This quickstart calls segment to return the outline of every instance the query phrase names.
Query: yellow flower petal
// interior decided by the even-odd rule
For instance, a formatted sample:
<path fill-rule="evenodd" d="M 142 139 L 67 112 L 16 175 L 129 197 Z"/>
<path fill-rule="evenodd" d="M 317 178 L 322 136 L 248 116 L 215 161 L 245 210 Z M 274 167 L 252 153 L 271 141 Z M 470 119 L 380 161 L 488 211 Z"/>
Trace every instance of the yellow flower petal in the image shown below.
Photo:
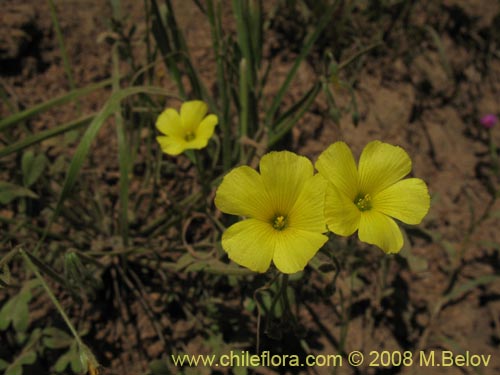
<path fill-rule="evenodd" d="M 430 206 L 430 198 L 426 184 L 423 180 L 416 178 L 410 178 L 398 182 L 378 193 L 373 199 L 373 209 L 395 218 L 409 224 L 419 224 L 427 213 Z"/>
<path fill-rule="evenodd" d="M 187 142 L 186 143 L 186 148 L 189 149 L 201 149 L 206 147 L 208 143 L 208 139 L 206 138 L 197 137 L 192 140 Z"/>
<path fill-rule="evenodd" d="M 181 154 L 186 148 L 186 142 L 181 139 L 177 139 L 177 137 L 163 136 L 159 136 L 156 138 L 163 152 L 167 153 L 167 154 L 175 156 Z"/>
<path fill-rule="evenodd" d="M 156 128 L 165 135 L 177 137 L 183 139 L 184 137 L 184 132 L 182 128 L 182 122 L 180 117 L 176 109 L 168 108 L 162 112 L 159 116 L 156 122 Z"/>
<path fill-rule="evenodd" d="M 277 232 L 273 261 L 278 270 L 284 273 L 290 274 L 303 270 L 309 261 L 325 243 L 329 237 L 319 233 L 300 230 L 292 228 L 288 228 L 280 232 Z"/>
<path fill-rule="evenodd" d="M 405 177 L 411 170 L 411 161 L 407 153 L 400 147 L 377 141 L 371 141 L 364 149 L 361 155 L 358 168 L 360 180 L 359 192 L 363 194 L 369 194 L 373 197 L 379 192 Z"/>
<path fill-rule="evenodd" d="M 208 109 L 207 104 L 202 101 L 195 100 L 193 101 L 188 101 L 183 103 L 180 110 L 180 115 L 185 132 L 191 132 L 196 134 L 198 127 L 206 114 Z"/>
<path fill-rule="evenodd" d="M 325 178 L 319 174 L 317 174 L 307 180 L 302 190 L 288 216 L 288 226 L 298 229 L 317 232 L 321 233 L 326 231 L 326 225 L 324 217 L 324 207 L 325 193 L 327 182 Z"/>
<path fill-rule="evenodd" d="M 380 212 L 374 210 L 370 210 L 362 213 L 361 215 L 358 234 L 361 241 L 378 246 L 386 253 L 396 253 L 400 251 L 403 245 L 403 237 L 400 229 L 394 220 Z"/>
<path fill-rule="evenodd" d="M 218 119 L 216 115 L 212 114 L 210 114 L 202 120 L 196 133 L 196 138 L 200 138 L 205 139 L 207 140 L 211 138 L 214 132 L 214 129 L 218 122 Z"/>
<path fill-rule="evenodd" d="M 260 163 L 260 170 L 265 188 L 269 194 L 274 210 L 276 214 L 285 214 L 289 213 L 296 201 L 307 179 L 313 177 L 313 166 L 308 158 L 286 151 L 279 152 L 270 152 L 262 157 Z"/>
<path fill-rule="evenodd" d="M 215 204 L 220 211 L 230 214 L 255 218 L 270 222 L 274 213 L 271 208 L 272 205 L 263 184 L 261 176 L 253 169 L 247 166 L 242 166 L 234 169 L 225 175 L 221 184 L 217 190 L 215 198 Z"/>
<path fill-rule="evenodd" d="M 358 190 L 358 173 L 354 158 L 350 149 L 344 142 L 336 142 L 328 147 L 319 157 L 315 165 L 317 170 L 330 182 L 334 184 L 342 193 L 354 201 L 356 193 Z"/>
<path fill-rule="evenodd" d="M 327 225 L 329 230 L 337 235 L 348 236 L 354 233 L 358 229 L 360 220 L 361 213 L 359 210 L 350 198 L 344 194 L 332 184 L 328 184 L 325 196 L 325 208 L 324 212 Z"/>
<path fill-rule="evenodd" d="M 256 272 L 265 272 L 269 267 L 274 253 L 276 240 L 275 233 L 276 232 L 270 224 L 256 219 L 248 219 L 230 226 L 224 233 L 222 237 L 222 247 L 228 254 L 229 258 L 235 262 Z"/>

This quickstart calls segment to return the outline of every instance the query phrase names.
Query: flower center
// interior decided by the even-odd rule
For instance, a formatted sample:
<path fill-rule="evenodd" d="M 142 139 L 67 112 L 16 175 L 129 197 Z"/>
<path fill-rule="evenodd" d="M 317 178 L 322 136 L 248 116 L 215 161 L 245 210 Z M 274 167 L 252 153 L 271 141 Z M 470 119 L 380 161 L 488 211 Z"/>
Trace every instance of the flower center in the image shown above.
<path fill-rule="evenodd" d="M 276 215 L 272 221 L 272 224 L 273 228 L 280 231 L 284 229 L 287 225 L 287 219 L 285 216 L 281 215 Z"/>
<path fill-rule="evenodd" d="M 192 141 L 196 137 L 194 133 L 190 131 L 186 133 L 184 137 L 185 141 L 188 142 Z"/>
<path fill-rule="evenodd" d="M 371 197 L 369 194 L 360 194 L 355 198 L 354 202 L 358 209 L 363 212 L 364 211 L 370 210 L 372 208 Z"/>

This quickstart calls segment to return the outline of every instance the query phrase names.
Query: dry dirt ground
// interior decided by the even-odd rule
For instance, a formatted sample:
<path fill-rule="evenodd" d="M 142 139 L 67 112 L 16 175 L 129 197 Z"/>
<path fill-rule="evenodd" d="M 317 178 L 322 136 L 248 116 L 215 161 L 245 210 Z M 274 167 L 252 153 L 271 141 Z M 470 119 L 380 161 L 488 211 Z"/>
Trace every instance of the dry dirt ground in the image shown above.
<path fill-rule="evenodd" d="M 328 115 L 325 98 L 319 97 L 312 109 L 292 132 L 289 147 L 315 160 L 326 145 L 338 140 L 345 140 L 358 155 L 368 141 L 378 139 L 404 147 L 413 159 L 413 175 L 427 181 L 432 198 L 431 211 L 418 230 L 409 230 L 411 252 L 421 259 L 420 265 L 410 269 L 399 260 L 388 263 L 386 284 L 392 292 L 379 299 L 380 306 L 371 305 L 373 293 L 378 293 L 371 276 L 365 276 L 355 297 L 346 342 L 346 350 L 445 350 L 494 355 L 489 366 L 480 370 L 480 374 L 500 374 L 500 283 L 494 282 L 471 288 L 447 301 L 439 313 L 433 316 L 432 311 L 449 288 L 449 266 L 459 266 L 455 286 L 486 275 L 498 274 L 500 268 L 499 203 L 492 201 L 492 191 L 498 190 L 500 181 L 491 169 L 490 140 L 500 146 L 500 128 L 485 130 L 479 123 L 480 116 L 489 113 L 499 114 L 500 72 L 499 46 L 500 12 L 498 2 L 490 0 L 412 1 L 412 12 L 404 28 L 399 21 L 392 29 L 390 15 L 380 18 L 374 27 L 386 27 L 387 35 L 384 44 L 363 57 L 359 69 L 347 69 L 340 78 L 353 81 L 360 121 L 356 126 L 349 114 L 344 114 L 336 124 Z M 10 99 L 20 109 L 28 108 L 46 99 L 65 93 L 69 89 L 46 2 L 31 0 L 22 2 L 2 0 L 0 20 L 0 79 Z M 92 301 L 83 306 L 85 313 L 78 313 L 68 298 L 66 305 L 74 319 L 87 319 L 93 326 L 94 336 L 88 339 L 106 373 L 143 374 L 148 362 L 167 354 L 137 301 L 132 304 L 128 322 L 106 309 L 121 309 L 120 305 L 105 308 Z M 110 77 L 110 50 L 104 41 L 111 10 L 106 0 L 67 1 L 58 2 L 58 12 L 77 86 L 81 87 Z M 340 334 L 337 292 L 329 299 L 312 300 L 298 313 L 315 353 L 334 353 Z M 188 1 L 175 1 L 178 16 L 200 73 L 207 82 L 213 82 L 214 62 L 207 26 L 196 7 Z M 192 353 L 208 351 L 199 336 L 192 336 L 194 322 L 172 303 L 162 309 L 161 285 L 144 291 L 152 302 L 158 301 L 157 312 L 166 328 L 165 336 L 177 350 Z M 266 41 L 268 55 L 275 59 L 274 82 L 266 93 L 271 96 L 296 55 L 296 40 L 292 34 L 293 14 L 278 23 Z M 104 191 L 116 189 L 105 184 L 117 171 L 116 160 L 107 160 L 106 155 L 116 146 L 114 136 L 104 129 L 93 149 L 93 157 L 106 167 L 95 177 Z M 474 374 L 475 368 L 394 368 L 386 370 L 364 367 L 357 370 L 345 367 L 337 373 L 387 374 L 404 373 Z M 75 106 L 66 106 L 37 117 L 29 125 L 35 132 L 75 119 Z M 302 68 L 286 101 L 290 104 L 305 91 L 318 65 L 313 56 Z M 128 24 L 136 23 L 138 35 L 145 30 L 142 2 L 122 1 Z M 83 100 L 80 109 L 84 114 L 99 109 L 107 93 L 100 92 Z M 241 305 L 236 294 L 224 290 L 235 300 L 226 306 L 231 324 L 248 318 L 233 316 Z M 340 87 L 335 94 L 339 107 L 348 107 L 350 93 Z M 276 341 L 264 339 L 264 347 L 286 351 L 286 337 Z M 334 50 L 339 37 L 327 32 L 320 45 Z M 338 280 L 338 290 L 348 290 L 351 282 L 349 275 L 342 273 Z M 381 252 L 364 246 L 368 259 L 380 264 Z M 354 53 L 358 46 L 343 46 L 341 61 Z M 49 153 L 72 153 L 49 143 L 44 145 Z M 30 318 L 33 326 L 46 322 L 39 312 Z M 492 214 L 472 227 L 489 208 Z M 138 37 L 134 46 L 141 57 L 141 42 Z M 38 311 L 53 314 L 52 309 L 35 306 Z M 10 112 L 3 103 L 0 112 L 4 117 Z M 454 259 L 452 249 L 463 255 L 459 260 Z M 234 336 L 224 340 L 238 343 L 237 331 Z M 253 315 L 249 324 L 255 330 Z M 317 373 L 332 373 L 322 368 Z"/>

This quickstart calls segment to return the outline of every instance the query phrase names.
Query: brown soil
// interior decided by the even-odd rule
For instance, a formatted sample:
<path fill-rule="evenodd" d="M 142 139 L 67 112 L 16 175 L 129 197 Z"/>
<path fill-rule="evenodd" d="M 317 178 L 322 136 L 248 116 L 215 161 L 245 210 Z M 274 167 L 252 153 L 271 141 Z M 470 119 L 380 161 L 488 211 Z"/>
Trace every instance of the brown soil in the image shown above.
<path fill-rule="evenodd" d="M 382 16 L 375 25 L 358 25 L 367 31 L 358 33 L 358 44 L 368 40 L 372 31 L 385 30 L 385 44 L 362 56 L 360 66 L 344 70 L 340 78 L 353 82 L 360 120 L 356 126 L 347 110 L 336 124 L 329 115 L 325 97 L 319 97 L 312 109 L 292 131 L 287 147 L 314 160 L 327 145 L 344 139 L 358 155 L 369 140 L 378 139 L 404 147 L 413 159 L 413 175 L 427 181 L 433 200 L 430 213 L 418 228 L 406 230 L 414 259 L 399 257 L 388 260 L 376 249 L 365 245 L 356 251 L 364 253 L 360 278 L 347 272 L 355 256 L 342 251 L 339 256 L 346 267 L 337 280 L 337 291 L 331 296 L 318 295 L 326 288 L 319 279 L 301 288 L 296 285 L 306 303 L 298 313 L 304 337 L 312 353 L 337 353 L 342 313 L 340 295 L 352 301 L 345 351 L 359 350 L 366 354 L 373 350 L 446 350 L 492 355 L 491 363 L 480 374 L 500 374 L 500 282 L 485 283 L 458 293 L 444 305 L 439 314 L 431 314 L 449 287 L 450 267 L 459 266 L 454 285 L 461 285 L 487 275 L 499 275 L 499 202 L 492 203 L 492 192 L 499 189 L 498 177 L 492 172 L 488 138 L 500 146 L 500 129 L 485 130 L 478 122 L 482 114 L 498 113 L 500 89 L 500 5 L 490 0 L 463 1 L 459 0 L 425 1 L 412 2 L 411 17 L 393 23 L 390 15 Z M 242 309 L 250 301 L 221 280 L 221 290 L 211 292 L 213 307 L 196 305 L 199 289 L 210 276 L 202 273 L 156 274 L 152 268 L 145 272 L 139 256 L 134 259 L 142 286 L 142 298 L 148 301 L 160 327 L 153 326 L 140 299 L 129 290 L 125 296 L 115 284 L 117 268 L 110 267 L 100 275 L 106 287 L 94 298 L 87 296 L 79 307 L 61 290 L 60 297 L 72 318 L 90 331 L 84 339 L 104 366 L 103 374 L 143 374 L 151 361 L 167 356 L 173 350 L 192 354 L 243 348 L 255 343 L 256 315 Z M 0 18 L 0 81 L 16 109 L 24 109 L 70 90 L 46 2 L 3 0 Z M 111 76 L 111 56 L 106 40 L 111 9 L 107 1 L 91 0 L 58 2 L 57 8 L 77 87 L 83 87 Z M 116 207 L 118 166 L 114 128 L 104 127 L 91 153 L 92 160 L 83 172 L 89 191 L 80 194 L 89 197 L 98 190 L 106 207 Z M 302 30 L 291 14 L 278 18 L 266 41 L 267 56 L 274 59 L 273 79 L 265 94 L 272 96 L 295 59 Z M 207 24 L 191 1 L 175 1 L 177 13 L 198 70 L 207 83 L 212 85 L 215 69 Z M 320 64 L 317 59 L 323 48 L 343 47 L 334 53 L 343 62 L 364 45 L 339 41 L 333 32 L 326 34 L 308 62 L 302 66 L 285 103 L 292 103 L 306 91 Z M 87 97 L 78 105 L 59 107 L 29 121 L 29 129 L 34 132 L 60 125 L 83 114 L 99 110 L 109 93 L 101 91 Z M 344 365 L 337 374 L 475 374 L 474 367 L 374 369 L 364 365 L 357 370 Z M 132 41 L 138 62 L 145 55 L 141 34 L 145 30 L 142 2 L 122 0 L 126 26 L 138 26 Z M 176 178 L 165 179 L 165 190 L 155 202 L 168 202 L 186 192 L 187 187 L 176 184 L 176 180 L 192 181 L 194 173 L 185 158 L 177 162 L 182 168 Z M 262 348 L 275 353 L 303 353 L 293 332 L 280 338 L 262 337 Z M 47 299 L 33 307 L 31 326 L 59 323 Z M 69 141 L 65 146 L 51 139 L 41 145 L 53 162 L 62 155 L 67 166 L 76 143 Z M 103 236 L 92 239 L 93 251 L 121 249 L 119 240 Z M 18 158 L 13 155 L 2 160 L 2 178 L 13 178 Z M 197 228 L 191 241 L 204 237 L 212 225 L 201 216 L 193 225 Z M 335 93 L 338 106 L 346 108 L 351 104 L 350 92 L 339 87 Z M 180 232 L 172 231 L 149 241 L 162 249 Z M 78 230 L 57 222 L 52 231 L 79 237 Z M 162 68 L 157 68 L 161 84 L 171 87 Z M 148 194 L 132 181 L 131 194 Z M 332 369 L 318 368 L 308 373 L 330 374 Z M 212 322 L 218 322 L 221 331 L 210 332 Z M 234 27 L 227 6 L 227 28 Z M 11 112 L 2 102 L 0 112 L 4 116 Z M 193 369 L 190 373 L 210 373 L 209 369 Z M 489 208 L 492 214 L 474 225 Z M 0 290 L 0 304 L 6 302 L 6 294 Z M 250 282 L 249 289 L 262 285 L 257 281 Z M 455 259 L 450 249 L 464 254 Z M 13 216 L 7 208 L 1 214 Z M 270 373 L 263 368 L 257 373 Z M 168 281 L 169 294 L 164 293 Z"/>

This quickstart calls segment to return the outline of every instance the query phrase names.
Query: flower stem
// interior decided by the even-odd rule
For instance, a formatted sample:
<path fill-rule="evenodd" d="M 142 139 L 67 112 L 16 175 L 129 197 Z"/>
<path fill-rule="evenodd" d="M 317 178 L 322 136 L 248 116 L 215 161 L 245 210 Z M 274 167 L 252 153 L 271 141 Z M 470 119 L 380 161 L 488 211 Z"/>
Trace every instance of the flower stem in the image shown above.
<path fill-rule="evenodd" d="M 493 172 L 496 177 L 500 176 L 499 175 L 499 162 L 498 158 L 497 149 L 493 138 L 491 134 L 492 133 L 488 131 L 489 149 Z"/>
<path fill-rule="evenodd" d="M 203 169 L 202 160 L 201 156 L 198 150 L 194 150 L 195 163 L 198 174 L 199 181 L 204 195 L 206 197 L 209 195 L 210 191 L 210 187 L 208 183 L 207 182 L 208 180 Z"/>
<path fill-rule="evenodd" d="M 35 275 L 40 282 L 45 291 L 67 325 L 75 339 L 78 346 L 80 352 L 84 354 L 80 357 L 87 357 L 87 363 L 82 363 L 85 368 L 97 368 L 98 364 L 94 356 L 91 352 L 89 348 L 84 344 L 75 328 L 56 297 L 41 275 L 39 271 L 37 266 L 32 262 L 29 256 L 23 249 L 19 249 L 19 252 L 24 259 L 26 263 L 29 268 Z"/>

